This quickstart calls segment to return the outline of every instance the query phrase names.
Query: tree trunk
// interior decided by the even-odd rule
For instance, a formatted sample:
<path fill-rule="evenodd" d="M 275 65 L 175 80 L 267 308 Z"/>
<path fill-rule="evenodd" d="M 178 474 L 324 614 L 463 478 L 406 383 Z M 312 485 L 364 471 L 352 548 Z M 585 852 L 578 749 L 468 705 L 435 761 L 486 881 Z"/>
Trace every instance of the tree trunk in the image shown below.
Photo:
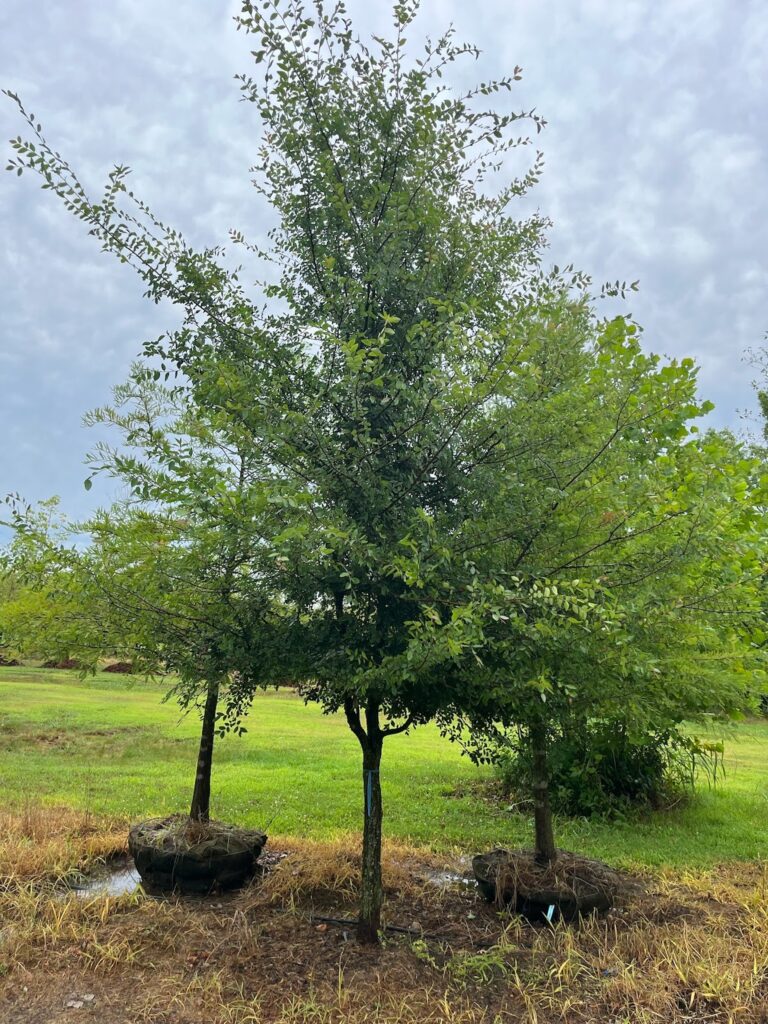
<path fill-rule="evenodd" d="M 379 942 L 383 896 L 381 862 L 382 819 L 383 815 L 380 779 L 380 764 L 385 733 L 381 730 L 379 722 L 379 704 L 373 699 L 368 701 L 365 711 L 366 728 L 362 724 L 359 710 L 352 698 L 348 698 L 343 706 L 350 728 L 360 743 L 363 755 L 363 795 L 364 817 L 360 908 L 357 931 L 358 941 L 365 944 L 374 944 Z"/>
<path fill-rule="evenodd" d="M 381 862 L 382 825 L 383 811 L 380 778 L 380 768 L 383 739 L 376 733 L 369 741 L 363 752 L 363 773 L 364 819 L 360 910 L 357 931 L 358 940 L 365 944 L 378 943 L 383 898 Z"/>
<path fill-rule="evenodd" d="M 212 763 L 219 684 L 219 680 L 209 680 L 203 716 L 195 782 L 190 812 L 190 816 L 193 821 L 207 822 L 209 819 Z"/>
<path fill-rule="evenodd" d="M 529 737 L 532 754 L 532 783 L 534 807 L 535 842 L 535 859 L 538 864 L 547 865 L 554 863 L 557 857 L 557 852 L 555 844 L 549 790 L 549 775 L 546 726 L 540 721 L 530 727 Z"/>

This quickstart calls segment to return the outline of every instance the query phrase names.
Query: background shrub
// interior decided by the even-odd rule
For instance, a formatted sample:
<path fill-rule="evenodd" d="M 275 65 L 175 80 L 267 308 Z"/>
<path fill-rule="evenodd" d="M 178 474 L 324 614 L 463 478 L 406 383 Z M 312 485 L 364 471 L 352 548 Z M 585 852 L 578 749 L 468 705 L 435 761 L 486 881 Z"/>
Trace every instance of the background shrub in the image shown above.
<path fill-rule="evenodd" d="M 651 733 L 641 737 L 630 735 L 624 723 L 613 721 L 587 721 L 569 722 L 558 729 L 551 739 L 549 753 L 551 774 L 550 793 L 553 809 L 562 814 L 582 816 L 622 813 L 634 808 L 661 808 L 679 801 L 692 791 L 699 776 L 703 774 L 711 785 L 723 774 L 722 743 L 702 741 L 673 729 Z M 497 770 L 506 795 L 513 799 L 520 793 L 530 793 L 531 766 L 529 753 L 517 737 L 509 735 L 497 758 Z"/>

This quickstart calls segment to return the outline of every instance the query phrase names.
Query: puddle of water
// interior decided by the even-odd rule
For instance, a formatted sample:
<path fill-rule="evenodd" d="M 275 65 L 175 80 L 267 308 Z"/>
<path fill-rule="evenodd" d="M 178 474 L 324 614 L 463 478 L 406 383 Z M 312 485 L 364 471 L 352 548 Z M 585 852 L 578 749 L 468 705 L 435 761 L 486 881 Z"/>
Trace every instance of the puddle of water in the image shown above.
<path fill-rule="evenodd" d="M 434 871 L 427 874 L 427 881 L 441 888 L 445 888 L 453 886 L 465 887 L 475 889 L 477 884 L 474 877 L 450 871 Z"/>
<path fill-rule="evenodd" d="M 64 892 L 74 894 L 81 898 L 112 897 L 134 893 L 141 884 L 141 878 L 132 861 L 127 858 L 121 858 L 94 868 L 90 873 L 78 873 L 71 877 Z M 440 888 L 458 887 L 464 889 L 475 889 L 477 885 L 475 877 L 469 874 L 446 870 L 427 871 L 424 876 L 429 883 Z M 282 859 L 286 854 L 278 854 L 275 859 Z M 259 864 L 263 869 L 274 865 Z"/>
<path fill-rule="evenodd" d="M 89 898 L 97 896 L 118 896 L 135 892 L 141 882 L 140 877 L 132 862 L 126 859 L 112 862 L 95 869 L 90 874 L 82 874 L 75 877 L 68 886 L 68 890 L 83 898 Z"/>

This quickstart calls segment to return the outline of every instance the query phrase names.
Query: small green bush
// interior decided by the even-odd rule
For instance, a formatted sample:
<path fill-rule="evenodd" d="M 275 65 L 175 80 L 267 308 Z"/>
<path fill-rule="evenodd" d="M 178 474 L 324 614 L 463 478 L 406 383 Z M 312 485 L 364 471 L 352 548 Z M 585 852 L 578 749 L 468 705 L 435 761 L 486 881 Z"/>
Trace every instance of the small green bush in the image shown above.
<path fill-rule="evenodd" d="M 698 776 L 702 774 L 713 784 L 723 772 L 722 743 L 707 743 L 672 729 L 639 737 L 631 736 L 621 722 L 612 721 L 570 722 L 552 737 L 549 749 L 550 777 L 550 797 L 554 811 L 573 816 L 614 815 L 624 813 L 634 808 L 659 808 L 676 802 L 692 791 Z M 497 760 L 497 769 L 505 793 L 512 798 L 518 793 L 529 792 L 531 767 L 529 752 L 524 744 L 510 737 L 510 742 L 501 751 Z"/>

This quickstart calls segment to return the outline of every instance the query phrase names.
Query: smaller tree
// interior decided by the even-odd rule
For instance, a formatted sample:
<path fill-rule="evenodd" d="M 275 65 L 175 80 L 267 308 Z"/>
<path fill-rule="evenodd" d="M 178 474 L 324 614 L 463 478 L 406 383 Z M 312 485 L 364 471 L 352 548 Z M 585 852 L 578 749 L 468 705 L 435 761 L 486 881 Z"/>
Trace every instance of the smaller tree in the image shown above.
<path fill-rule="evenodd" d="M 123 447 L 100 444 L 89 459 L 92 473 L 104 473 L 118 480 L 129 492 L 125 500 L 79 524 L 59 524 L 54 532 L 47 515 L 16 516 L 16 539 L 7 556 L 27 587 L 5 613 L 6 630 L 25 648 L 76 656 L 85 671 L 94 670 L 103 656 L 115 653 L 130 659 L 136 672 L 176 676 L 171 693 L 183 708 L 200 707 L 202 727 L 189 817 L 200 822 L 209 820 L 212 759 L 216 732 L 245 731 L 240 721 L 252 694 L 248 673 L 257 655 L 262 679 L 271 656 L 270 631 L 281 615 L 267 585 L 271 564 L 263 561 L 263 531 L 279 529 L 279 502 L 269 503 L 270 493 L 252 461 L 210 421 L 192 416 L 177 394 L 159 385 L 150 371 L 136 365 L 127 384 L 115 389 L 116 404 L 93 412 L 87 422 L 111 425 L 122 433 Z"/>
<path fill-rule="evenodd" d="M 535 860 L 542 866 L 557 861 L 550 794 L 549 746 L 555 729 L 567 720 L 611 719 L 633 737 L 668 736 L 686 722 L 727 718 L 754 707 L 757 690 L 764 684 L 763 658 L 750 633 L 760 623 L 761 533 L 758 511 L 762 486 L 755 472 L 756 466 L 729 436 L 710 433 L 701 439 L 663 445 L 665 450 L 640 470 L 640 481 L 657 504 L 653 530 L 637 530 L 625 536 L 620 561 L 591 567 L 580 557 L 578 573 L 548 577 L 523 574 L 492 584 L 479 584 L 466 612 L 474 621 L 472 689 L 463 709 L 458 707 L 459 725 L 471 726 L 470 749 L 476 758 L 494 757 L 501 730 L 517 728 L 529 769 L 534 812 Z M 620 484 L 625 495 L 632 493 L 631 462 L 626 462 Z M 680 509 L 681 514 L 669 521 L 663 507 Z M 455 737 L 460 735 L 454 722 L 445 724 Z M 668 484 L 661 489 L 658 470 Z"/>

